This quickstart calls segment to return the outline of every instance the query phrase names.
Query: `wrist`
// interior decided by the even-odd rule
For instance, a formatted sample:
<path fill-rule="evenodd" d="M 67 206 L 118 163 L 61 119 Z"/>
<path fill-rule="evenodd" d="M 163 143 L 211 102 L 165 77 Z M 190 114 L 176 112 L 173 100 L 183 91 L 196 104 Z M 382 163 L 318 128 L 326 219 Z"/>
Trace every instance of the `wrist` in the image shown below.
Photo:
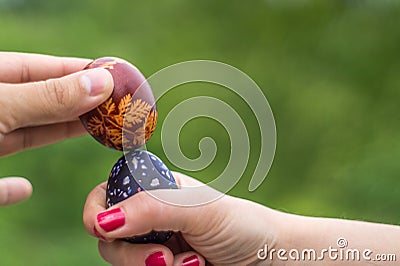
<path fill-rule="evenodd" d="M 241 233 L 235 230 L 237 234 L 242 236 L 238 243 L 243 252 L 244 264 L 249 265 L 280 265 L 275 263 L 277 251 L 284 246 L 290 233 L 288 229 L 292 228 L 294 216 L 289 214 L 272 209 L 250 201 L 236 198 L 229 199 L 230 206 L 225 208 L 234 214 L 232 221 L 237 221 L 235 228 L 242 228 L 243 232 Z M 271 261 L 270 254 L 272 249 L 274 253 Z"/>
<path fill-rule="evenodd" d="M 291 214 L 264 207 L 265 209 L 264 213 L 265 217 L 264 220 L 265 226 L 269 228 L 269 236 L 257 252 L 257 261 L 256 265 L 287 265 L 288 261 L 284 259 L 287 254 L 283 254 L 284 250 L 289 251 L 295 243 L 293 242 L 301 230 L 300 228 L 301 216 Z"/>

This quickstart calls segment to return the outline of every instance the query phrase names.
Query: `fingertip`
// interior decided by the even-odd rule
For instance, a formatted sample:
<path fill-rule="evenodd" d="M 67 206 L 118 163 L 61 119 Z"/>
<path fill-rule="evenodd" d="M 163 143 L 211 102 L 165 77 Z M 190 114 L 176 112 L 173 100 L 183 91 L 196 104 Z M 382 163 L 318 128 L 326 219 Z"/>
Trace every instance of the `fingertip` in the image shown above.
<path fill-rule="evenodd" d="M 92 190 L 87 197 L 84 208 L 83 213 L 83 222 L 87 232 L 93 236 L 97 236 L 96 235 L 94 231 L 94 227 L 96 224 L 96 218 L 98 213 L 103 212 L 106 208 L 105 204 L 106 200 L 106 191 L 105 193 L 106 182 L 103 182 Z"/>
<path fill-rule="evenodd" d="M 32 195 L 33 189 L 33 187 L 30 181 L 25 178 L 15 178 L 19 181 L 16 182 L 20 182 L 22 191 L 21 192 L 23 196 L 24 200 L 26 198 L 28 198 Z"/>
<path fill-rule="evenodd" d="M 189 252 L 185 252 L 178 254 L 176 254 L 174 258 L 174 266 L 204 266 L 205 264 L 205 259 L 199 254 L 193 251 L 187 251 Z"/>
<path fill-rule="evenodd" d="M 81 84 L 87 93 L 92 96 L 104 95 L 108 97 L 112 92 L 114 85 L 113 77 L 110 72 L 103 68 L 95 68 L 93 69 L 85 70 L 80 78 Z"/>
<path fill-rule="evenodd" d="M 15 181 L 18 185 L 20 190 L 19 192 L 20 198 L 22 200 L 29 198 L 32 195 L 33 187 L 29 180 L 25 179 L 27 178 L 17 177 L 12 177 L 14 183 Z"/>
<path fill-rule="evenodd" d="M 18 182 L 27 189 L 27 191 L 33 192 L 32 191 L 32 185 L 28 179 L 23 177 L 9 177 L 10 180 L 14 180 L 14 182 Z"/>
<path fill-rule="evenodd" d="M 172 251 L 167 247 L 163 245 L 155 244 L 133 244 L 118 240 L 111 243 L 100 241 L 98 243 L 98 249 L 101 256 L 104 260 L 114 265 L 135 265 L 158 266 L 163 265 L 168 266 L 172 266 L 174 263 L 174 257 Z"/>
<path fill-rule="evenodd" d="M 102 240 L 99 242 L 106 242 L 110 243 L 114 241 L 114 239 L 108 239 L 106 238 L 97 230 L 95 224 L 93 227 L 93 232 L 90 232 L 92 235 L 96 237 L 100 240 Z"/>
<path fill-rule="evenodd" d="M 172 266 L 174 263 L 174 258 L 172 253 L 167 247 L 158 245 L 148 245 L 147 250 L 144 251 L 145 261 L 145 265 L 148 266 L 156 266 L 163 265 L 167 266 L 168 265 Z"/>
<path fill-rule="evenodd" d="M 9 205 L 17 203 L 26 199 L 30 197 L 33 189 L 31 184 L 26 178 L 18 177 L 9 177 L 5 178 L 0 178 L 0 205 Z"/>

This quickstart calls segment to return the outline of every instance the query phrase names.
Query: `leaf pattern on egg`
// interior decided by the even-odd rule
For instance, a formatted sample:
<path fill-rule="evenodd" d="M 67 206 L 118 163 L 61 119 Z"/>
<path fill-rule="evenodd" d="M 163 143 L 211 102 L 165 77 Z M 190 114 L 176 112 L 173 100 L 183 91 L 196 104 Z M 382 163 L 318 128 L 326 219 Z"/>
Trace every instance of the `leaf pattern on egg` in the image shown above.
<path fill-rule="evenodd" d="M 141 99 L 132 100 L 132 95 L 129 93 L 120 100 L 117 108 L 112 98 L 110 98 L 98 107 L 96 115 L 92 116 L 88 122 L 88 129 L 92 135 L 96 136 L 102 139 L 106 146 L 122 150 L 123 147 L 129 149 L 143 145 L 153 133 L 156 125 L 157 115 L 157 111 L 147 102 Z"/>

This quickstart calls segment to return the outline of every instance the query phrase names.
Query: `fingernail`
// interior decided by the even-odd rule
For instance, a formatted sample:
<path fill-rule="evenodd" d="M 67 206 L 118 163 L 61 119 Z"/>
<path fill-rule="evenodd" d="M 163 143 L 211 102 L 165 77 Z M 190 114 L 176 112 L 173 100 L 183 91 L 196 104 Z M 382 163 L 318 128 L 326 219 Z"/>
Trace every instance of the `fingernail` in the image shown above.
<path fill-rule="evenodd" d="M 97 230 L 95 226 L 94 227 L 93 229 L 96 236 L 98 238 L 104 241 L 106 241 L 105 237 L 102 236 Z"/>
<path fill-rule="evenodd" d="M 146 265 L 147 266 L 166 266 L 166 264 L 164 256 L 162 252 L 157 252 L 152 254 L 146 259 L 145 263 Z"/>
<path fill-rule="evenodd" d="M 194 256 L 191 256 L 183 260 L 182 266 L 199 266 L 200 264 L 200 262 L 197 256 L 196 255 L 192 255 Z"/>
<path fill-rule="evenodd" d="M 104 231 L 109 232 L 114 230 L 124 225 L 125 223 L 125 216 L 121 209 L 120 208 L 116 208 L 116 209 L 109 210 L 104 212 L 97 215 L 97 219 L 98 223 L 100 226 Z"/>
<path fill-rule="evenodd" d="M 112 80 L 111 74 L 109 73 L 105 73 L 109 71 L 102 68 L 97 68 L 99 69 L 94 69 L 86 71 L 86 73 L 81 76 L 81 82 L 83 86 L 87 92 L 90 96 L 94 96 L 98 95 L 102 93 L 106 87 L 111 86 Z"/>

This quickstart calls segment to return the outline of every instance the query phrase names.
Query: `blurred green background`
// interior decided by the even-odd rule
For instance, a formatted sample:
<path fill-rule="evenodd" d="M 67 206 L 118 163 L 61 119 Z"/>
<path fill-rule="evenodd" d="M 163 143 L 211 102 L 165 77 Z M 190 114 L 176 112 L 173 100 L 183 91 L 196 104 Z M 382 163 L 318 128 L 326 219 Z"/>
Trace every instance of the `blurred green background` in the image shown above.
<path fill-rule="evenodd" d="M 170 109 L 181 100 L 195 95 L 207 95 L 217 97 L 233 105 L 239 114 L 244 118 L 251 135 L 252 152 L 246 174 L 229 194 L 250 199 L 280 210 L 307 215 L 345 218 L 399 224 L 400 182 L 399 172 L 400 144 L 400 3 L 396 1 L 300 1 L 256 0 L 252 1 L 222 0 L 185 1 L 181 0 L 160 1 L 0 0 L 0 50 L 28 52 L 92 58 L 111 55 L 123 58 L 137 65 L 147 76 L 171 64 L 191 59 L 210 59 L 224 62 L 242 70 L 256 81 L 268 99 L 275 116 L 277 129 L 277 148 L 274 162 L 266 180 L 255 192 L 248 192 L 247 187 L 259 153 L 257 146 L 260 139 L 254 116 L 244 102 L 229 91 L 203 84 L 180 86 L 159 101 L 160 124 Z M 34 185 L 34 194 L 30 200 L 15 206 L 0 208 L 0 265 L 106 265 L 97 253 L 96 240 L 87 235 L 82 225 L 82 211 L 86 196 L 93 187 L 106 179 L 110 170 L 120 153 L 105 148 L 87 136 L 34 150 L 26 151 L 0 160 L 0 176 L 20 175 L 28 177 Z M 183 127 L 181 138 L 182 149 L 188 157 L 194 158 L 199 155 L 198 142 L 203 136 L 211 136 L 216 140 L 219 149 L 215 162 L 205 170 L 190 174 L 206 182 L 222 171 L 229 156 L 229 137 L 221 125 L 209 119 L 198 118 Z M 146 148 L 157 154 L 174 170 L 179 170 L 166 160 L 162 150 L 159 129 Z"/>

